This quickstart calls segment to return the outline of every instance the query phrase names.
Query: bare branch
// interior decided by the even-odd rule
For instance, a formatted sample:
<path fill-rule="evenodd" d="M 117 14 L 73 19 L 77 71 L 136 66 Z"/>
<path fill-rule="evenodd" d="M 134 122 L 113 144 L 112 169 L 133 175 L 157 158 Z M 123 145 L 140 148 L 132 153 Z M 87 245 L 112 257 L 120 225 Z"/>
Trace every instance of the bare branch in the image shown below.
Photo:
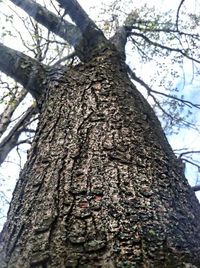
<path fill-rule="evenodd" d="M 184 53 L 184 49 L 175 48 L 163 45 L 157 42 L 150 40 L 148 37 L 141 33 L 137 33 L 135 32 L 130 34 L 133 36 L 137 36 L 142 38 L 148 43 L 151 45 L 156 46 L 154 47 L 159 47 L 159 48 L 167 50 L 171 52 L 176 52 L 180 54 L 186 58 L 195 62 L 200 63 L 200 61 L 192 57 L 185 52 Z"/>
<path fill-rule="evenodd" d="M 65 13 L 68 14 L 75 23 L 80 30 L 82 34 L 83 38 L 79 44 L 77 44 L 75 48 L 78 53 L 79 57 L 84 61 L 89 59 L 94 51 L 98 52 L 100 48 L 101 49 L 104 49 L 105 45 L 107 46 L 110 44 L 106 38 L 105 38 L 103 33 L 97 26 L 89 17 L 87 14 L 76 0 L 57 0 L 61 7 L 65 9 Z"/>
<path fill-rule="evenodd" d="M 32 105 L 32 106 L 28 108 L 26 112 L 11 130 L 8 135 L 4 138 L 0 144 L 0 165 L 2 164 L 9 153 L 16 145 L 19 137 L 20 135 L 24 130 L 24 129 L 31 119 L 37 112 L 37 107 L 34 105 Z"/>
<path fill-rule="evenodd" d="M 85 34 L 86 30 L 88 30 L 96 28 L 97 31 L 100 31 L 96 25 L 89 17 L 85 11 L 83 9 L 79 3 L 75 0 L 57 0 L 61 7 L 65 9 L 65 14 L 68 14 L 75 23 L 80 30 L 81 30 L 82 34 Z"/>
<path fill-rule="evenodd" d="M 151 89 L 143 80 L 136 76 L 136 75 L 131 69 L 128 65 L 126 65 L 127 71 L 133 80 L 134 80 L 140 84 L 147 90 L 148 94 L 153 93 L 164 96 L 168 98 L 173 99 L 179 102 L 181 102 L 188 106 L 189 107 L 194 107 L 198 109 L 200 109 L 200 104 L 195 104 L 187 100 L 181 99 L 175 96 L 174 96 L 161 92 Z"/>
<path fill-rule="evenodd" d="M 199 171 L 200 169 L 200 165 L 195 163 L 194 161 L 191 161 L 185 158 L 181 158 L 181 160 L 190 164 L 198 168 Z"/>
<path fill-rule="evenodd" d="M 16 143 L 16 146 L 18 146 L 22 144 L 30 144 L 31 146 L 31 142 L 30 139 L 27 139 L 19 141 Z"/>
<path fill-rule="evenodd" d="M 22 53 L 8 47 L 0 43 L 0 71 L 4 72 L 4 73 L 13 78 L 17 82 L 18 82 L 31 93 L 34 98 L 37 99 L 41 96 L 43 88 L 43 81 L 45 77 L 46 73 L 45 72 L 45 65 L 40 64 L 39 62 L 28 56 Z"/>
<path fill-rule="evenodd" d="M 81 38 L 81 34 L 79 30 L 75 25 L 60 18 L 53 13 L 48 10 L 34 1 L 30 0 L 9 0 L 13 3 L 18 6 L 22 9 L 30 16 L 36 20 L 36 21 L 44 26 L 50 31 L 54 33 L 62 38 L 67 41 L 70 45 L 74 46 L 78 43 Z"/>
<path fill-rule="evenodd" d="M 198 34 L 193 33 L 189 33 L 175 29 L 171 28 L 169 28 L 169 26 L 162 25 L 162 23 L 157 25 L 159 26 L 158 27 L 151 29 L 153 28 L 148 27 L 148 24 L 143 26 L 143 24 L 141 27 L 141 24 L 146 23 L 147 23 L 147 22 L 140 20 L 142 21 L 137 21 L 135 22 L 139 25 L 126 26 L 125 24 L 125 27 L 130 35 L 134 34 L 130 31 L 135 30 L 137 30 L 144 33 L 145 32 L 164 33 L 168 35 L 174 34 L 181 36 L 183 36 L 195 39 L 199 41 L 200 39 L 200 35 Z M 151 22 L 152 21 L 148 21 L 149 25 Z"/>
<path fill-rule="evenodd" d="M 188 151 L 181 153 L 179 156 L 179 158 L 182 158 L 183 155 L 192 154 L 197 154 L 195 153 L 200 154 L 200 151 Z"/>
<path fill-rule="evenodd" d="M 178 7 L 176 17 L 176 23 L 177 31 L 179 28 L 178 23 L 179 19 L 179 15 L 181 7 L 183 4 L 185 0 L 181 0 L 181 1 Z"/>
<path fill-rule="evenodd" d="M 58 66 L 63 62 L 67 60 L 72 59 L 73 60 L 76 55 L 76 54 L 77 53 L 73 52 L 68 55 L 62 58 L 52 65 L 51 67 L 55 67 Z"/>
<path fill-rule="evenodd" d="M 195 185 L 197 186 L 194 186 L 193 185 L 192 190 L 196 192 L 196 191 L 200 191 L 200 185 Z"/>
<path fill-rule="evenodd" d="M 2 114 L 0 114 L 0 138 L 6 130 L 11 121 L 11 118 L 14 112 L 20 103 L 25 97 L 27 94 L 27 92 L 24 88 L 23 91 L 22 89 L 18 95 L 14 94 L 10 99 L 8 103 L 6 108 L 4 110 Z"/>
<path fill-rule="evenodd" d="M 125 47 L 127 40 L 128 33 L 125 27 L 123 26 L 121 27 L 119 27 L 114 35 L 115 36 L 112 36 L 109 40 L 114 44 L 117 49 L 119 53 L 122 58 L 123 59 L 125 60 L 126 58 Z"/>

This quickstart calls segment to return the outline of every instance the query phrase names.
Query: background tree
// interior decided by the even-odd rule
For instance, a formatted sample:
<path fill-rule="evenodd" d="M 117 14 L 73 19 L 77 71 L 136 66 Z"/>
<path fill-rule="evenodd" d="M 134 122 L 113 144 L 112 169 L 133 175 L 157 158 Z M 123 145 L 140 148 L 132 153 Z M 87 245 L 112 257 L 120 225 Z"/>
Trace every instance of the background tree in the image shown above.
<path fill-rule="evenodd" d="M 4 248 L 9 266 L 17 261 L 18 265 L 25 265 L 30 258 L 31 265 L 48 264 L 54 266 L 62 261 L 67 265 L 93 265 L 101 260 L 101 265 L 114 265 L 114 258 L 120 265 L 159 264 L 173 265 L 177 260 L 182 265 L 187 262 L 199 265 L 198 252 L 198 230 L 197 218 L 199 207 L 184 179 L 177 179 L 183 176 L 182 164 L 174 158 L 170 148 L 151 109 L 140 94 L 130 84 L 126 73 L 145 88 L 164 118 L 168 129 L 173 123 L 193 126 L 179 115 L 184 106 L 199 108 L 199 106 L 178 96 L 154 90 L 137 75 L 128 65 L 124 64 L 125 54 L 124 48 L 128 37 L 138 52 L 143 52 L 142 59 L 148 60 L 162 56 L 174 61 L 188 59 L 198 65 L 198 51 L 191 52 L 185 47 L 185 42 L 198 48 L 198 34 L 193 34 L 182 31 L 179 24 L 180 11 L 184 2 L 183 0 L 178 7 L 174 24 L 162 21 L 162 17 L 154 14 L 156 19 L 147 18 L 141 20 L 137 10 L 128 14 L 122 24 L 119 16 L 112 14 L 112 23 L 107 26 L 104 19 L 103 25 L 112 35 L 109 42 L 100 30 L 75 1 L 58 1 L 75 22 L 76 26 L 56 16 L 32 1 L 11 1 L 20 6 L 40 23 L 64 39 L 75 48 L 75 52 L 49 67 L 41 63 L 46 57 L 50 41 L 43 45 L 39 35 L 38 24 L 31 21 L 35 35 L 33 39 L 35 43 L 35 60 L 19 52 L 14 51 L 3 45 L 0 47 L 2 55 L 0 66 L 1 70 L 23 85 L 37 101 L 37 108 L 42 111 L 40 122 L 28 163 L 17 185 L 6 225 L 2 234 L 3 241 L 8 236 L 10 240 Z M 39 190 L 44 187 L 43 194 L 53 194 L 55 189 L 44 186 L 45 182 L 44 169 L 49 168 L 47 175 L 51 177 L 54 165 L 59 175 L 52 176 L 59 181 L 56 187 L 57 196 L 46 200 L 44 204 L 48 212 L 41 217 L 40 213 L 46 211 L 40 205 L 34 210 L 27 209 L 26 202 L 40 202 L 42 196 Z M 21 119 L 22 123 L 17 130 L 7 136 L 11 138 L 16 137 L 14 143 L 4 142 L 11 147 L 17 144 L 21 131 L 32 132 L 26 127 L 36 108 L 35 104 Z M 75 176 L 70 187 L 63 185 L 62 178 L 65 164 L 70 158 L 74 161 L 70 176 Z M 170 228 L 180 222 L 179 207 L 182 202 L 188 203 L 185 207 L 181 206 L 182 214 L 188 216 L 188 224 L 182 223 L 182 229 L 192 235 L 183 238 L 183 234 L 178 232 L 176 227 Z M 62 240 L 58 230 L 67 219 L 68 224 L 63 229 L 69 243 L 67 256 L 61 244 Z M 75 57 L 85 64 L 70 63 L 68 69 L 58 64 Z M 134 144 L 134 152 L 141 146 L 136 158 L 131 150 L 126 156 L 123 152 L 128 144 Z M 21 257 L 16 251 L 24 249 L 24 241 L 37 250 L 35 256 L 29 247 Z M 163 188 L 159 183 L 166 178 L 166 190 L 169 184 L 172 189 L 170 193 L 159 194 Z M 54 96 L 51 90 L 47 89 L 48 94 L 44 97 L 49 80 L 54 80 L 53 88 L 59 88 Z M 63 79 L 70 88 L 75 87 L 78 93 L 66 93 L 62 85 Z M 102 187 L 100 185 L 105 177 L 103 170 L 109 174 L 113 187 L 104 182 Z M 109 204 L 109 198 L 116 202 L 116 206 L 121 212 L 116 214 Z M 53 238 L 59 240 L 54 244 L 46 241 L 46 236 L 51 237 L 52 230 L 54 230 Z M 133 205 L 131 200 L 138 204 L 139 210 L 136 214 L 130 210 Z M 175 193 L 176 185 L 170 178 L 176 180 L 183 195 Z M 170 101 L 160 102 L 156 94 L 168 97 Z M 79 222 L 77 227 L 84 233 L 78 233 L 72 227 L 74 221 Z M 55 99 L 60 102 L 55 110 L 57 117 L 52 116 Z M 64 189 L 68 192 L 68 201 L 63 199 L 61 194 Z M 172 39 L 172 47 L 158 43 L 158 39 L 165 43 Z M 102 215 L 98 212 L 104 205 L 109 213 Z M 139 228 L 145 210 L 147 222 Z M 109 124 L 101 129 L 101 122 L 105 122 L 106 112 Z M 66 126 L 77 131 L 66 134 L 64 130 Z M 104 95 L 109 99 L 110 110 L 105 105 Z M 100 140 L 104 146 L 104 152 L 94 140 Z M 33 178 L 38 177 L 36 181 L 27 182 L 29 174 Z M 178 204 L 175 210 L 169 200 L 173 200 Z M 41 241 L 47 246 L 48 250 L 40 248 Z M 149 150 L 154 148 L 157 154 L 156 158 Z M 154 241 L 155 246 L 153 250 L 147 247 Z M 131 231 L 134 218 L 136 232 Z M 24 226 L 29 226 L 30 234 L 26 233 Z M 163 240 L 158 242 L 160 234 L 164 232 Z M 63 150 L 68 150 L 72 145 L 72 150 L 66 155 Z M 99 188 L 103 188 L 108 192 L 105 196 Z M 70 208 L 66 210 L 61 207 L 67 203 Z M 131 91 L 132 105 L 127 98 Z M 115 237 L 122 230 L 123 238 Z M 41 239 L 34 241 L 35 232 Z M 134 118 L 132 108 L 136 111 L 138 117 Z M 133 185 L 127 185 L 135 180 L 135 176 L 139 177 Z M 99 260 L 95 254 L 103 251 Z M 126 145 L 122 141 L 125 137 L 129 140 Z M 56 249 L 63 253 L 54 256 Z M 143 139 L 135 135 L 141 131 Z M 171 210 L 168 214 L 164 212 L 168 206 Z M 158 204 L 151 196 L 157 195 Z M 51 148 L 50 152 L 45 148 L 49 143 Z M 103 224 L 108 215 L 110 222 Z M 111 129 L 124 129 L 113 133 Z M 126 168 L 134 165 L 138 170 Z M 55 152 L 55 148 L 60 152 L 59 158 Z M 116 0 L 113 10 L 118 9 Z M 19 210 L 22 218 L 17 220 Z M 168 112 L 169 106 L 175 114 Z M 110 133 L 112 137 L 107 138 L 106 133 Z M 93 226 L 100 223 L 100 229 Z M 110 261 L 104 259 L 107 253 Z M 183 152 L 181 156 L 189 154 L 189 152 Z M 191 230 L 190 224 L 197 226 Z M 133 240 L 127 238 L 131 233 Z M 98 126 L 91 127 L 96 121 Z M 152 145 L 146 145 L 152 139 Z M 126 229 L 121 230 L 126 222 Z M 110 235 L 111 245 L 107 240 Z M 39 144 L 42 149 L 37 152 Z M 88 161 L 92 155 L 93 162 Z M 136 127 L 131 126 L 134 120 Z M 99 138 L 96 131 L 102 134 Z M 86 88 L 82 92 L 80 86 Z M 73 112 L 72 118 L 68 110 Z M 72 141 L 68 145 L 67 138 Z M 154 181 L 158 176 L 158 184 Z M 160 168 L 155 164 L 160 162 Z M 32 186 L 33 193 L 29 194 Z M 161 227 L 159 231 L 157 221 Z M 113 224 L 117 226 L 113 231 Z M 118 76 L 113 74 L 114 69 Z M 192 243 L 191 249 L 187 247 Z M 41 50 L 42 45 L 46 50 Z M 184 42 L 180 42 L 183 36 Z M 105 109 L 101 110 L 101 104 Z M 91 141 L 94 147 L 92 151 Z M 110 165 L 116 162 L 116 166 Z M 106 136 L 107 142 L 103 141 Z M 126 203 L 127 197 L 130 202 Z M 105 250 L 106 245 L 110 248 Z M 121 223 L 119 217 L 123 218 Z M 66 117 L 62 118 L 63 113 Z"/>

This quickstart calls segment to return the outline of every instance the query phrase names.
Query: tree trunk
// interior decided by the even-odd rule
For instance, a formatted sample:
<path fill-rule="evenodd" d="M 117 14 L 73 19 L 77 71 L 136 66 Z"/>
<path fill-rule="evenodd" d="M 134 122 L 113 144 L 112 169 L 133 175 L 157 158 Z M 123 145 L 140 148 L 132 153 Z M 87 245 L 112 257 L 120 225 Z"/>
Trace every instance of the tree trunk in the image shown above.
<path fill-rule="evenodd" d="M 26 164 L 15 189 L 7 220 L 1 235 L 2 267 L 62 267 L 154 267 L 200 267 L 200 212 L 199 204 L 184 176 L 181 165 L 175 157 L 165 137 L 157 118 L 148 104 L 130 81 L 120 61 L 112 51 L 108 51 L 87 63 L 69 68 L 65 73 L 50 78 L 47 84 L 47 90 L 43 102 L 38 129 Z"/>

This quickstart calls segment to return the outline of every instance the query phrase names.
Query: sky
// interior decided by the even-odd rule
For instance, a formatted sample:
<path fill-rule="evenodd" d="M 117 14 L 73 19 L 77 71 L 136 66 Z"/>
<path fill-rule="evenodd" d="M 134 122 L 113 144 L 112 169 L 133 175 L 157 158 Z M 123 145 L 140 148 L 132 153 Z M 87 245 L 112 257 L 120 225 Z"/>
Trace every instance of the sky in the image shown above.
<path fill-rule="evenodd" d="M 21 167 L 19 165 L 19 156 L 17 151 L 14 151 L 11 156 L 7 159 L 7 163 L 2 166 L 0 170 L 0 191 L 4 191 L 10 199 L 12 195 L 12 190 L 15 184 L 17 175 Z M 168 137 L 169 140 L 172 147 L 176 149 L 186 147 L 192 150 L 200 150 L 200 138 L 198 133 L 193 130 L 189 129 L 184 129 L 179 135 L 175 135 Z M 150 6 L 150 5 L 155 6 L 162 11 L 177 8 L 180 2 L 176 0 L 160 0 L 148 1 L 142 0 L 138 1 L 126 0 L 134 4 L 134 8 L 136 7 L 140 8 L 142 6 L 146 3 Z M 91 0 L 79 0 L 79 2 L 86 11 L 86 12 L 90 13 L 92 18 L 95 19 L 97 18 L 97 12 L 103 3 L 108 5 L 112 1 L 110 0 L 95 1 Z M 187 71 L 187 81 L 186 85 L 184 89 L 184 94 L 192 101 L 200 102 L 200 98 L 199 89 L 192 86 L 190 82 L 191 72 L 191 68 L 186 63 L 185 67 Z M 192 166 L 186 170 L 186 175 L 190 182 L 190 184 L 194 185 L 199 174 Z M 192 0 L 186 0 L 185 2 L 187 5 L 187 9 L 192 12 L 200 7 L 195 3 L 198 1 Z M 20 48 L 19 44 L 15 39 L 15 37 L 11 38 L 7 38 L 5 43 L 11 47 L 19 50 Z M 152 66 L 145 66 L 141 65 L 140 69 L 141 73 L 141 76 L 146 76 L 150 69 L 153 69 Z M 20 20 L 17 20 L 16 27 L 19 30 L 22 26 Z M 24 159 L 21 159 L 22 162 L 25 162 L 25 156 L 23 156 Z M 22 149 L 25 151 L 29 148 L 25 147 Z M 4 222 L 2 221 L 0 216 L 0 225 Z M 129 63 L 131 64 L 131 59 L 128 59 Z M 200 113 L 197 118 L 200 120 Z M 197 194 L 200 199 L 200 193 L 197 193 Z M 8 10 L 4 9 L 4 12 L 8 12 Z M 125 0 L 120 2 L 125 3 Z M 178 83 L 181 83 L 180 79 Z M 4 207 L 7 208 L 7 206 Z"/>

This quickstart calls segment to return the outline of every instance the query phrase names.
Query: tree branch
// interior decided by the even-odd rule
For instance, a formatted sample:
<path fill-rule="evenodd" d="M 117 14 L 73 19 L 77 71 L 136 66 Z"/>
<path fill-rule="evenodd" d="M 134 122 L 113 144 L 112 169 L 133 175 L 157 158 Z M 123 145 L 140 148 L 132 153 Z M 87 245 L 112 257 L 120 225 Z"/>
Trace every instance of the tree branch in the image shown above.
<path fill-rule="evenodd" d="M 88 30 L 96 28 L 97 31 L 100 31 L 96 25 L 89 17 L 85 11 L 83 9 L 79 3 L 75 0 L 57 0 L 61 7 L 65 9 L 65 14 L 68 14 L 75 23 L 82 33 L 83 34 Z"/>
<path fill-rule="evenodd" d="M 200 185 L 195 185 L 197 186 L 194 186 L 193 185 L 192 190 L 196 192 L 196 191 L 200 191 Z"/>
<path fill-rule="evenodd" d="M 3 135 L 11 121 L 11 118 L 14 112 L 21 102 L 25 97 L 27 95 L 27 91 L 24 89 L 22 89 L 18 94 L 14 94 L 10 99 L 5 109 L 0 115 L 0 138 Z"/>
<path fill-rule="evenodd" d="M 181 158 L 181 160 L 190 164 L 196 167 L 197 167 L 198 171 L 200 170 L 200 165 L 195 163 L 194 161 L 191 161 L 185 158 Z"/>
<path fill-rule="evenodd" d="M 189 33 L 175 29 L 171 28 L 169 28 L 168 24 L 167 26 L 160 24 L 157 25 L 161 27 L 159 28 L 148 28 L 148 25 L 142 25 L 142 23 L 151 23 L 151 21 L 147 22 L 140 20 L 142 21 L 136 21 L 135 23 L 139 24 L 138 25 L 126 26 L 126 25 L 124 26 L 129 33 L 129 35 L 133 35 L 135 34 L 130 31 L 135 30 L 137 30 L 144 33 L 149 32 L 161 33 L 172 34 L 172 33 L 175 34 L 182 36 L 187 36 L 185 37 L 193 38 L 199 41 L 200 39 L 200 35 L 198 34 L 193 33 Z"/>
<path fill-rule="evenodd" d="M 164 96 L 165 97 L 176 100 L 176 101 L 184 103 L 186 106 L 190 107 L 194 107 L 198 109 L 200 109 L 200 104 L 196 103 L 196 104 L 191 102 L 187 100 L 182 99 L 172 95 L 166 94 L 167 93 L 157 91 L 152 89 L 141 79 L 137 76 L 136 75 L 126 63 L 126 67 L 128 74 L 129 72 L 130 77 L 144 87 L 147 91 L 150 96 L 151 94 L 149 93 L 153 93 Z"/>
<path fill-rule="evenodd" d="M 99 51 L 104 48 L 110 44 L 106 38 L 105 37 L 103 33 L 97 26 L 89 17 L 87 14 L 76 0 L 57 0 L 61 7 L 65 9 L 65 13 L 68 14 L 75 23 L 80 30 L 82 34 L 83 38 L 80 43 L 75 46 L 75 48 L 81 60 L 86 61 L 91 57 L 94 51 Z"/>
<path fill-rule="evenodd" d="M 182 152 L 179 156 L 179 158 L 182 158 L 183 155 L 192 154 L 196 153 L 199 154 L 200 154 L 200 151 L 185 151 L 187 152 Z"/>
<path fill-rule="evenodd" d="M 76 55 L 76 54 L 77 53 L 73 52 L 68 55 L 60 59 L 55 63 L 54 63 L 52 67 L 54 67 L 58 66 L 63 62 L 68 60 L 71 59 L 73 60 Z"/>
<path fill-rule="evenodd" d="M 45 77 L 45 66 L 41 64 L 32 58 L 24 54 L 13 49 L 9 48 L 1 43 L 0 44 L 0 71 L 4 72 L 6 74 L 14 79 L 15 81 L 20 83 L 23 87 L 27 89 L 36 100 L 41 96 L 43 89 L 43 81 Z"/>
<path fill-rule="evenodd" d="M 37 113 L 37 107 L 34 105 L 30 106 L 25 113 L 21 118 L 11 130 L 9 134 L 4 138 L 0 144 L 0 165 L 2 164 L 9 153 L 16 145 L 19 137 L 20 135 L 23 131 L 26 126 L 29 122 L 32 117 Z"/>
<path fill-rule="evenodd" d="M 159 47 L 159 48 L 167 50 L 171 52 L 176 52 L 180 54 L 188 59 L 198 63 L 200 63 L 200 60 L 198 60 L 192 57 L 182 50 L 178 48 L 174 48 L 163 45 L 159 43 L 153 41 L 143 34 L 141 33 L 137 33 L 135 32 L 128 35 L 132 35 L 137 36 L 142 38 L 148 43 L 151 45 L 156 46 L 154 47 Z"/>
<path fill-rule="evenodd" d="M 22 9 L 30 16 L 36 20 L 36 21 L 44 26 L 50 31 L 54 33 L 62 38 L 67 41 L 70 45 L 74 46 L 78 43 L 81 38 L 81 33 L 78 28 L 78 27 L 67 21 L 60 18 L 52 12 L 51 12 L 39 4 L 34 1 L 30 0 L 9 0 L 13 3 L 18 6 Z"/>
<path fill-rule="evenodd" d="M 178 23 L 179 17 L 179 15 L 181 7 L 183 4 L 185 0 L 181 0 L 181 1 L 178 7 L 176 17 L 176 25 L 178 31 L 179 29 Z"/>
<path fill-rule="evenodd" d="M 126 59 L 125 47 L 127 42 L 128 31 L 127 31 L 126 27 L 122 26 L 120 27 L 119 27 L 114 35 L 109 39 L 117 49 L 119 53 L 124 60 Z"/>

